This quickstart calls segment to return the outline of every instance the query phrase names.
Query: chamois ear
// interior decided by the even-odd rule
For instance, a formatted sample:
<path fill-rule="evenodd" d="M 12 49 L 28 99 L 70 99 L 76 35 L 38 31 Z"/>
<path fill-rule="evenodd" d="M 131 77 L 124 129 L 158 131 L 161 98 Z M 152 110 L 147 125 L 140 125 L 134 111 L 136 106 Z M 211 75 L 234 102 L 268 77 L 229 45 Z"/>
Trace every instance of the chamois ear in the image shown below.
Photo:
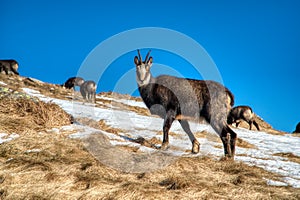
<path fill-rule="evenodd" d="M 140 62 L 137 56 L 134 57 L 134 62 L 137 67 L 140 63 Z"/>
<path fill-rule="evenodd" d="M 151 56 L 147 62 L 147 64 L 150 68 L 151 67 L 153 62 L 153 58 Z"/>

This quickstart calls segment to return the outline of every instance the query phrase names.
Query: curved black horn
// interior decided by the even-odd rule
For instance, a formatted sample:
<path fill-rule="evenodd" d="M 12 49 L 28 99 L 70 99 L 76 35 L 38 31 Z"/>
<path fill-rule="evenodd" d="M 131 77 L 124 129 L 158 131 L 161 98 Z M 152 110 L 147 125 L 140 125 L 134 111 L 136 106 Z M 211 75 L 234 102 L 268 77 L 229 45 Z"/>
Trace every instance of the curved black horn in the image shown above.
<path fill-rule="evenodd" d="M 138 53 L 140 63 L 142 63 L 142 59 L 139 48 L 138 51 L 137 49 Z"/>
<path fill-rule="evenodd" d="M 151 50 L 149 50 L 148 54 L 147 54 L 145 59 L 145 63 L 148 62 L 148 58 L 151 52 Z"/>

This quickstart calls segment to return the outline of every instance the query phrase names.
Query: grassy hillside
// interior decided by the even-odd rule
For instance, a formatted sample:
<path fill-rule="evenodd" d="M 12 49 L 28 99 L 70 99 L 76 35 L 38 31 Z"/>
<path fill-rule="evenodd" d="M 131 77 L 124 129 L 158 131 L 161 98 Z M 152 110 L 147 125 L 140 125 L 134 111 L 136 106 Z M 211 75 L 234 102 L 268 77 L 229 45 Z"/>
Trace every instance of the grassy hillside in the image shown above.
<path fill-rule="evenodd" d="M 177 158 L 166 167 L 155 171 L 144 173 L 127 173 L 113 169 L 99 162 L 88 150 L 84 140 L 74 139 L 69 137 L 75 130 L 64 128 L 64 125 L 70 125 L 74 119 L 57 105 L 51 102 L 45 103 L 22 92 L 23 87 L 35 89 L 45 95 L 61 99 L 83 101 L 79 95 L 73 96 L 72 91 L 64 89 L 57 85 L 44 83 L 31 79 L 20 77 L 13 77 L 1 76 L 0 81 L 8 85 L 0 85 L 4 91 L 0 93 L 0 133 L 6 133 L 6 138 L 15 133 L 19 135 L 11 140 L 0 144 L 0 199 L 290 199 L 300 199 L 300 189 L 286 186 L 271 186 L 267 184 L 267 179 L 279 180 L 280 176 L 257 167 L 247 165 L 241 162 L 215 159 L 209 156 Z M 95 121 L 77 117 L 76 121 L 94 128 L 117 134 L 123 130 L 111 127 L 103 121 Z M 115 102 L 115 109 L 126 110 L 149 116 L 148 110 Z M 99 135 L 95 134 L 91 138 L 95 141 L 95 145 L 101 145 Z M 300 163 L 299 157 L 294 155 L 282 155 L 294 160 L 295 162 Z M 105 108 L 109 100 L 103 100 L 98 106 Z M 120 147 L 122 151 L 136 151 L 135 147 L 124 149 Z M 107 97 L 114 97 L 118 94 L 102 93 Z M 241 139 L 239 145 L 250 145 Z M 142 143 L 147 146 L 147 142 L 133 141 Z M 133 98 L 128 96 L 122 98 Z M 161 141 L 150 141 L 153 143 Z"/>

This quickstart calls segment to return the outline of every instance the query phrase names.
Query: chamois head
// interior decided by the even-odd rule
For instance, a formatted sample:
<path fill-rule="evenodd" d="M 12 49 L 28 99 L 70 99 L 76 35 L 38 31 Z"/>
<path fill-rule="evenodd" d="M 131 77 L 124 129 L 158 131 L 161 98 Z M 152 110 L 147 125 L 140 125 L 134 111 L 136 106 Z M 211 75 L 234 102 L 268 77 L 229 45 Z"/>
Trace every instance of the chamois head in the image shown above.
<path fill-rule="evenodd" d="M 135 56 L 134 61 L 134 62 L 136 66 L 136 77 L 138 85 L 138 86 L 142 86 L 148 84 L 149 84 L 150 80 L 151 80 L 151 76 L 150 69 L 152 65 L 153 58 L 151 56 L 149 59 L 149 57 L 151 50 L 148 53 L 144 61 L 143 62 L 139 49 L 138 51 L 138 56 Z"/>

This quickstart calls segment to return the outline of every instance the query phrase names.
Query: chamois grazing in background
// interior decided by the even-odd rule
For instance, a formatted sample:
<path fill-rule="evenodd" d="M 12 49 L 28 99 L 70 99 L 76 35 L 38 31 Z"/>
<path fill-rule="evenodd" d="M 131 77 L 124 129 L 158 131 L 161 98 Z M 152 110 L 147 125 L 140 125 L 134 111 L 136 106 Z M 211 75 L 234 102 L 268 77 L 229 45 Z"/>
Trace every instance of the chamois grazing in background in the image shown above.
<path fill-rule="evenodd" d="M 84 79 L 80 77 L 72 77 L 68 79 L 62 86 L 68 89 L 74 88 L 72 89 L 75 90 L 75 86 L 80 86 L 84 83 Z"/>
<path fill-rule="evenodd" d="M 300 122 L 299 122 L 296 127 L 296 129 L 292 132 L 295 133 L 300 133 Z"/>
<path fill-rule="evenodd" d="M 211 81 L 198 80 L 181 78 L 166 75 L 162 75 L 157 77 L 153 77 L 150 71 L 153 61 L 152 57 L 149 58 L 150 50 L 148 53 L 144 61 L 143 60 L 138 49 L 138 57 L 134 56 L 134 62 L 136 66 L 136 78 L 138 85 L 140 94 L 144 102 L 152 114 L 158 115 L 164 119 L 163 128 L 163 140 L 161 149 L 166 149 L 169 142 L 168 132 L 174 120 L 178 120 L 180 123 L 183 129 L 188 135 L 192 143 L 192 153 L 199 153 L 200 144 L 194 136 L 189 127 L 188 119 L 198 119 L 202 117 L 210 124 L 220 137 L 223 142 L 225 157 L 233 157 L 235 153 L 235 146 L 237 135 L 227 124 L 227 117 L 230 110 L 234 103 L 234 98 L 232 93 L 226 88 L 217 82 Z"/>
<path fill-rule="evenodd" d="M 253 129 L 252 128 L 252 125 L 253 123 L 257 130 L 260 130 L 259 126 L 255 120 L 254 118 L 255 116 L 251 108 L 252 107 L 246 106 L 237 106 L 233 108 L 232 108 L 228 116 L 228 124 L 232 124 L 235 123 L 237 128 L 242 120 L 246 121 L 249 125 L 249 130 Z"/>
<path fill-rule="evenodd" d="M 14 74 L 19 75 L 18 70 L 18 62 L 15 60 L 0 60 L 0 73 L 4 73 L 4 71 L 6 75 L 10 74 Z"/>
<path fill-rule="evenodd" d="M 96 85 L 94 81 L 85 81 L 82 85 L 81 83 L 80 90 L 81 94 L 83 97 L 83 98 L 89 102 L 91 102 L 95 103 L 96 87 Z"/>

